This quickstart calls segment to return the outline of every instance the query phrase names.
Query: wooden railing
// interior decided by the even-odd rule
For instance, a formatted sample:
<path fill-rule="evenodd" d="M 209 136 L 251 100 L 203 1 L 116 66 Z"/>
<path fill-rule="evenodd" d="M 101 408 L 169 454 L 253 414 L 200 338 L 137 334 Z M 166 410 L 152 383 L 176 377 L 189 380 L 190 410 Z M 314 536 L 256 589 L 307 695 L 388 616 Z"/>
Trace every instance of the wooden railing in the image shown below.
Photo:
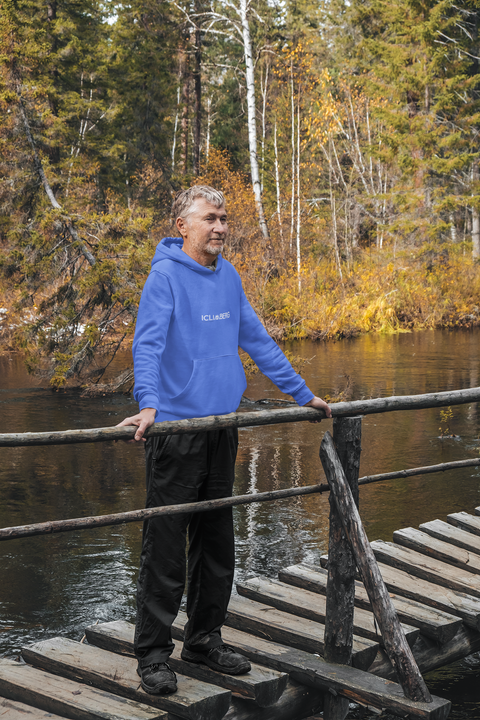
<path fill-rule="evenodd" d="M 323 411 L 307 407 L 289 407 L 284 408 L 251 412 L 233 413 L 225 415 L 157 423 L 147 430 L 146 436 L 155 436 L 198 432 L 229 427 L 243 427 L 316 420 L 325 417 Z M 397 396 L 336 403 L 331 406 L 333 417 L 356 416 L 406 410 L 422 409 L 471 403 L 480 401 L 480 388 L 469 389 L 407 396 Z M 132 439 L 136 431 L 135 427 L 108 427 L 102 428 L 46 432 L 12 433 L 0 434 L 0 447 L 49 445 L 82 443 Z"/>
<path fill-rule="evenodd" d="M 20 538 L 142 521 L 153 516 L 203 512 L 217 508 L 277 500 L 290 497 L 330 491 L 329 485 L 324 483 L 311 486 L 297 487 L 201 502 L 142 509 L 112 514 L 43 522 L 0 529 L 0 541 Z M 325 417 L 323 411 L 305 407 L 289 407 L 185 420 L 156 423 L 147 430 L 146 436 L 154 436 L 199 432 L 228 427 L 248 427 L 302 421 L 314 421 Z M 387 412 L 422 409 L 464 404 L 480 401 L 480 387 L 467 389 L 409 396 L 395 396 L 331 404 L 332 418 L 337 419 Z M 51 445 L 128 440 L 133 438 L 136 427 L 115 427 L 46 432 L 12 433 L 0 434 L 0 447 L 9 447 Z M 463 460 L 363 477 L 355 480 L 359 485 L 451 470 L 463 467 L 480 465 L 480 458 L 471 458 Z M 342 433 L 340 424 L 334 436 L 334 441 L 340 443 Z"/>

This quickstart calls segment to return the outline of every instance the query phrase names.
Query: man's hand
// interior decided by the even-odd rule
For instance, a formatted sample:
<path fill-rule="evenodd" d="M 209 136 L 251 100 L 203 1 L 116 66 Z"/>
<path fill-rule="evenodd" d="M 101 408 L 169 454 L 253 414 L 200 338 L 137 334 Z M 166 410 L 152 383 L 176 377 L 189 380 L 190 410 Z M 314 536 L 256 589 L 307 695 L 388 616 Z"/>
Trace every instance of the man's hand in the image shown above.
<path fill-rule="evenodd" d="M 331 410 L 328 404 L 323 400 L 316 396 L 309 401 L 309 402 L 305 404 L 305 407 L 312 407 L 316 409 L 322 409 L 325 413 L 327 418 L 331 418 L 332 416 Z M 313 420 L 309 422 L 319 422 L 322 420 Z"/>
<path fill-rule="evenodd" d="M 142 441 L 145 442 L 144 434 L 147 428 L 154 424 L 155 421 L 156 409 L 152 408 L 145 408 L 136 415 L 126 418 L 116 426 L 136 426 L 138 427 L 133 440 L 126 442 L 131 442 L 135 441 L 138 442 Z"/>

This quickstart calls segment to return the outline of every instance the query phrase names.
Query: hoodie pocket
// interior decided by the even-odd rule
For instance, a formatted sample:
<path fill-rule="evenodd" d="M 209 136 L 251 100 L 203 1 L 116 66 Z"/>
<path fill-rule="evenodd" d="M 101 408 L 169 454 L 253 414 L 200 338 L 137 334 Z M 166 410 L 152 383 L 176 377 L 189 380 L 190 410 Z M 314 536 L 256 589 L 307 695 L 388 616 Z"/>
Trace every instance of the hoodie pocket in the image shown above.
<path fill-rule="evenodd" d="M 195 359 L 191 376 L 185 388 L 176 396 L 170 400 L 173 412 L 178 416 L 187 417 L 202 417 L 215 414 L 226 414 L 236 410 L 247 384 L 239 354 L 199 359 Z"/>

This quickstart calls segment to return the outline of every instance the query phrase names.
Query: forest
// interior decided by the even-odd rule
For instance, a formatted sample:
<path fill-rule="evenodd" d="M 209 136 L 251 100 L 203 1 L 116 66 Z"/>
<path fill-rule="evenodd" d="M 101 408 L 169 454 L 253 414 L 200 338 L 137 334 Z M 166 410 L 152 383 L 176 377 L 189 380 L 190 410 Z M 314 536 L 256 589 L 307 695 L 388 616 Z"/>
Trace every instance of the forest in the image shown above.
<path fill-rule="evenodd" d="M 372 331 L 389 333 L 436 327 L 470 327 L 480 324 L 480 106 L 479 36 L 480 0 L 307 0 L 106 0 L 3 0 L 0 15 L 0 349 L 24 354 L 30 371 L 44 373 L 55 390 L 67 386 L 102 387 L 115 355 L 131 343 L 139 298 L 156 243 L 173 232 L 169 209 L 175 192 L 194 183 L 209 183 L 225 192 L 231 234 L 226 255 L 240 272 L 248 296 L 271 335 L 277 340 L 334 339 Z M 114 384 L 118 389 L 132 381 L 127 371 Z"/>

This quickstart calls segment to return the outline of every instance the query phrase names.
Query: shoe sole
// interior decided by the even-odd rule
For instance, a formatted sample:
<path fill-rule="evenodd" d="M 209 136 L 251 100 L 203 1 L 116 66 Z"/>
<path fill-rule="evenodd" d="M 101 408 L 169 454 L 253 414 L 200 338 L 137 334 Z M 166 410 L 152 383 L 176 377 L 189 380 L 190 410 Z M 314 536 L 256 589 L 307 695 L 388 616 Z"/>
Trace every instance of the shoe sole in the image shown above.
<path fill-rule="evenodd" d="M 165 686 L 158 686 L 152 687 L 145 684 L 141 680 L 141 686 L 144 691 L 149 694 L 154 695 L 161 695 L 172 694 L 177 691 L 177 685 Z"/>
<path fill-rule="evenodd" d="M 235 675 L 247 674 L 251 669 L 251 664 L 247 661 L 233 668 L 227 668 L 214 662 L 204 655 L 199 653 L 195 653 L 183 650 L 181 654 L 182 660 L 197 664 L 204 664 L 212 669 L 224 674 Z"/>

